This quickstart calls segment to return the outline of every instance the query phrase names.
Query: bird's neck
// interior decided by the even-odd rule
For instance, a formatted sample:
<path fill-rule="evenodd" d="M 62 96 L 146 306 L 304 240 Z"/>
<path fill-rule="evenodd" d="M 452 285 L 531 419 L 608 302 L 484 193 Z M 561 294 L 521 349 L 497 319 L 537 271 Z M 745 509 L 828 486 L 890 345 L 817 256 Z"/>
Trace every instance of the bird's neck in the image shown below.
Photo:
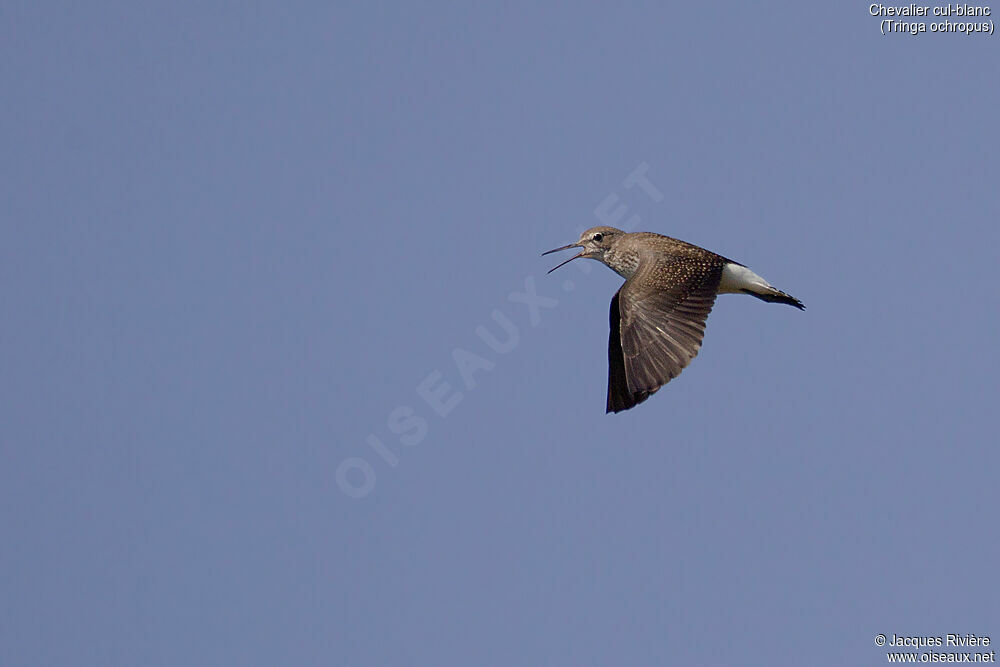
<path fill-rule="evenodd" d="M 604 254 L 603 261 L 607 266 L 626 279 L 630 279 L 634 275 L 638 268 L 639 264 L 639 255 L 635 250 L 623 248 L 611 247 Z"/>

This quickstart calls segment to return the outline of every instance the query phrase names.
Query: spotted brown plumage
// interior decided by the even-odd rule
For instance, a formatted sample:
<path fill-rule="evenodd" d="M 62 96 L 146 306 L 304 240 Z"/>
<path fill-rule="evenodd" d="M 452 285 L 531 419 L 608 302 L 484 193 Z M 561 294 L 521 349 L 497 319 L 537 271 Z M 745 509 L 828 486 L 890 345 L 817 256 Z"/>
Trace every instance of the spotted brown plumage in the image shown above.
<path fill-rule="evenodd" d="M 641 264 L 638 270 L 618 291 L 612 311 L 617 310 L 620 318 L 618 340 L 609 342 L 609 349 L 614 342 L 621 351 L 626 381 L 625 392 L 612 384 L 620 382 L 620 376 L 609 374 L 608 411 L 617 412 L 632 407 L 646 398 L 679 374 L 698 353 L 703 339 L 706 319 L 713 306 L 722 272 L 722 262 L 683 258 L 652 258 Z M 611 400 L 620 396 L 628 396 L 625 400 Z"/>

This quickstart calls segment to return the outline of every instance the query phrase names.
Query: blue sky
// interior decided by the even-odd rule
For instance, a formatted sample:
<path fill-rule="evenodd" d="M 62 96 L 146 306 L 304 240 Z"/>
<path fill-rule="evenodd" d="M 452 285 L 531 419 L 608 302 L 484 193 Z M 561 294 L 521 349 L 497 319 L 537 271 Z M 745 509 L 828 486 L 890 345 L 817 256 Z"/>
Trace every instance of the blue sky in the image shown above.
<path fill-rule="evenodd" d="M 0 508 L 0 663 L 7 665 L 335 665 L 881 664 L 875 635 L 1000 634 L 996 565 L 999 559 L 996 437 L 998 178 L 996 37 L 881 33 L 866 4 L 423 4 L 9 3 L 0 9 L 0 128 L 2 342 Z M 621 280 L 603 266 L 582 260 L 546 276 L 557 259 L 538 256 L 619 211 L 638 228 L 678 237 L 740 261 L 807 304 L 805 312 L 740 296 L 719 297 L 699 356 L 680 377 L 635 410 L 605 416 L 607 308 Z M 637 168 L 662 197 L 626 183 Z"/>

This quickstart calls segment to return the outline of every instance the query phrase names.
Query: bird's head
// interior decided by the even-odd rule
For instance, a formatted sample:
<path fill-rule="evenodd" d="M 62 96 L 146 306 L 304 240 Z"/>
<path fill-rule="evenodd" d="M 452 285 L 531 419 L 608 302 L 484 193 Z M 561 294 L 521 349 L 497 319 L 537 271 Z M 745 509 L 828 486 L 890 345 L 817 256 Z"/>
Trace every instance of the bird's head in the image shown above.
<path fill-rule="evenodd" d="M 625 233 L 621 230 L 607 226 L 597 226 L 584 231 L 577 242 L 542 253 L 543 256 L 552 253 L 576 247 L 582 248 L 580 252 L 559 264 L 548 272 L 548 274 L 574 259 L 582 257 L 595 259 L 603 262 L 605 253 L 610 249 L 615 239 Z"/>

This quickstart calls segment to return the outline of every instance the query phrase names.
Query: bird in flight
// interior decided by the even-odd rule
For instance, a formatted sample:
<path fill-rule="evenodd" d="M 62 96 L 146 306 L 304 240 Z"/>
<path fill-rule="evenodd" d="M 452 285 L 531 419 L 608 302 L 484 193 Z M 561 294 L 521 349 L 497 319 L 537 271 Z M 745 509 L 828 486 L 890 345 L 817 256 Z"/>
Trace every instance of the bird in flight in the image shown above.
<path fill-rule="evenodd" d="M 744 293 L 768 302 L 783 303 L 804 310 L 802 302 L 775 287 L 743 265 L 684 241 L 649 232 L 628 233 L 612 227 L 599 226 L 584 231 L 578 241 L 543 253 L 548 254 L 572 248 L 581 248 L 580 252 L 554 267 L 549 273 L 576 258 L 590 258 L 601 262 L 626 279 L 610 303 L 609 372 L 606 412 L 620 412 L 639 404 L 680 373 L 699 352 L 707 318 L 719 293 Z"/>

